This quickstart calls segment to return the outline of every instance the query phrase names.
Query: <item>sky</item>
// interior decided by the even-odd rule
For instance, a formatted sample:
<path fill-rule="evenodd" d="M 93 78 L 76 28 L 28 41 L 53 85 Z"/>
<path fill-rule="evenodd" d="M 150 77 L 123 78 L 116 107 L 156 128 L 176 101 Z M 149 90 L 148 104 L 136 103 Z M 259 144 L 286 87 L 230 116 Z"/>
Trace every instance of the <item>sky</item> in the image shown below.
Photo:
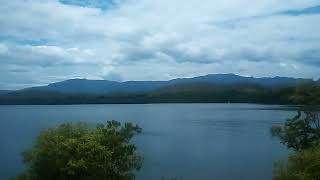
<path fill-rule="evenodd" d="M 191 77 L 209 74 L 224 73 L 233 73 L 245 76 L 264 77 L 282 76 L 320 79 L 320 0 L 200 0 L 45 0 L 0 0 L 0 89 L 18 89 L 34 86 L 38 86 L 73 78 L 101 79 L 118 81 L 135 80 L 165 80 L 183 77 Z"/>

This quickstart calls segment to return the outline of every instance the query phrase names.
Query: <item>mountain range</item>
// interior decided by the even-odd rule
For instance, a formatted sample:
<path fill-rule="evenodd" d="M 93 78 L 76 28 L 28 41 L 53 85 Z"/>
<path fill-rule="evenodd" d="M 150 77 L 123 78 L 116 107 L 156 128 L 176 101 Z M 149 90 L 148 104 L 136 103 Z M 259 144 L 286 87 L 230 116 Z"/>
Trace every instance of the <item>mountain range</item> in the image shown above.
<path fill-rule="evenodd" d="M 266 77 L 262 78 L 246 77 L 233 74 L 211 74 L 207 75 L 190 78 L 184 78 L 174 79 L 167 81 L 129 81 L 121 82 L 105 80 L 72 79 L 54 83 L 45 86 L 33 87 L 15 91 L 0 91 L 0 104 L 72 104 L 95 103 L 151 103 L 174 102 L 242 102 L 281 103 L 285 103 L 282 96 L 287 96 L 289 92 L 293 91 L 295 86 L 304 81 L 312 81 L 311 79 L 307 79 L 283 77 Z M 269 100 L 266 98 L 274 98 Z"/>
<path fill-rule="evenodd" d="M 196 77 L 192 78 L 183 78 L 175 79 L 167 81 L 129 81 L 121 82 L 105 80 L 72 79 L 55 83 L 50 84 L 46 86 L 27 88 L 19 91 L 11 92 L 12 93 L 18 93 L 35 92 L 51 92 L 66 93 L 75 94 L 73 93 L 82 94 L 98 94 L 121 93 L 131 93 L 148 92 L 156 90 L 162 88 L 172 86 L 191 84 L 196 84 L 205 83 L 210 84 L 216 86 L 226 86 L 249 85 L 254 85 L 264 87 L 288 87 L 297 85 L 300 82 L 308 79 L 300 79 L 284 77 L 262 78 L 246 77 L 233 74 L 208 74 L 210 75 Z"/>

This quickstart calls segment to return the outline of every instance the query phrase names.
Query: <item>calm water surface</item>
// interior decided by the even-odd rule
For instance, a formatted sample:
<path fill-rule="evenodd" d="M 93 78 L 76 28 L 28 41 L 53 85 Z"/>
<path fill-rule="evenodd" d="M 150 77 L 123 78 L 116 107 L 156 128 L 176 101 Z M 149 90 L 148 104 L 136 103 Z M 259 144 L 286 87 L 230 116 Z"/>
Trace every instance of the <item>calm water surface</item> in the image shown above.
<path fill-rule="evenodd" d="M 46 106 L 0 106 L 0 179 L 7 179 L 11 176 L 16 174 L 23 169 L 20 153 L 30 145 L 38 133 L 44 128 L 50 127 L 62 122 L 82 120 L 92 124 L 114 119 L 123 122 L 127 121 L 138 123 L 143 129 L 143 133 L 134 140 L 145 157 L 142 170 L 138 174 L 138 179 L 157 179 L 175 177 L 186 179 L 211 179 L 232 180 L 236 179 L 255 180 L 271 179 L 273 161 L 287 158 L 288 150 L 275 139 L 271 138 L 269 130 L 272 125 L 282 123 L 289 117 L 293 115 L 294 111 L 285 110 L 282 106 L 275 106 L 244 104 L 146 104 L 144 105 L 68 105 Z"/>

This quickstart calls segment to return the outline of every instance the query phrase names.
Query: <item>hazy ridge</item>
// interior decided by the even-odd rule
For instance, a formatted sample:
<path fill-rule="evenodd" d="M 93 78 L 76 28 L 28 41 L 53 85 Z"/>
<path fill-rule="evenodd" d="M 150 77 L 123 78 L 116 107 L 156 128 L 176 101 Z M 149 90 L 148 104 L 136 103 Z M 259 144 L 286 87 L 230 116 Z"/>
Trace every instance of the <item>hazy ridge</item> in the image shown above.
<path fill-rule="evenodd" d="M 233 102 L 279 104 L 287 104 L 288 95 L 293 92 L 295 86 L 304 81 L 313 81 L 310 79 L 292 78 L 284 77 L 262 78 L 246 77 L 233 74 L 209 74 L 209 75 L 190 78 L 182 78 L 165 81 L 130 81 L 120 82 L 103 80 L 72 79 L 64 81 L 53 83 L 46 86 L 28 88 L 11 92 L 6 91 L 0 92 L 0 104 L 71 104 L 114 103 L 151 103 L 196 102 Z"/>

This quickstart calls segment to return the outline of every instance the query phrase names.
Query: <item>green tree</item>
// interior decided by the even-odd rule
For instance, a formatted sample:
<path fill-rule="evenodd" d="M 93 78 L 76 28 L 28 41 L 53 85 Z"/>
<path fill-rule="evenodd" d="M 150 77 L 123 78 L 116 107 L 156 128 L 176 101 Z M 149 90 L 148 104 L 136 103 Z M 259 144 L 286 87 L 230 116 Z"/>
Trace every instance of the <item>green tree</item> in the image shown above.
<path fill-rule="evenodd" d="M 135 145 L 130 143 L 130 141 L 136 133 L 141 133 L 141 128 L 128 122 L 123 125 L 116 121 L 109 121 L 105 124 L 98 124 L 94 129 L 85 123 L 65 123 L 53 128 L 48 129 L 42 132 L 37 138 L 33 146 L 23 153 L 23 159 L 27 166 L 27 170 L 22 174 L 14 179 L 35 180 L 72 180 L 113 179 L 134 179 L 134 172 L 139 170 L 142 164 L 142 156 L 138 153 Z"/>
<path fill-rule="evenodd" d="M 319 115 L 320 93 L 320 86 L 316 83 L 307 83 L 297 87 L 294 95 L 290 98 L 293 103 L 300 105 L 296 116 L 287 120 L 284 126 L 280 126 L 272 127 L 271 131 L 273 135 L 279 137 L 282 143 L 288 147 L 297 151 L 288 157 L 288 162 L 279 161 L 275 165 L 273 179 L 278 180 L 320 180 L 320 120 Z"/>
<path fill-rule="evenodd" d="M 320 105 L 320 87 L 319 82 L 305 82 L 301 84 L 296 88 L 294 95 L 293 94 L 290 98 L 290 101 L 296 104 L 306 106 L 311 106 Z"/>
<path fill-rule="evenodd" d="M 296 116 L 286 121 L 284 126 L 275 126 L 271 128 L 271 132 L 273 136 L 279 137 L 282 143 L 286 145 L 288 148 L 292 148 L 296 151 L 304 150 L 319 144 L 320 142 L 320 117 L 319 113 L 320 97 L 320 88 L 319 84 L 313 83 L 307 83 L 297 87 L 295 94 L 290 98 L 293 103 L 301 105 L 299 106 Z"/>
<path fill-rule="evenodd" d="M 320 146 L 316 146 L 307 150 L 301 151 L 296 153 L 289 156 L 288 161 L 289 162 L 285 163 L 280 161 L 275 164 L 274 174 L 273 179 L 276 180 L 319 180 L 320 178 Z"/>

